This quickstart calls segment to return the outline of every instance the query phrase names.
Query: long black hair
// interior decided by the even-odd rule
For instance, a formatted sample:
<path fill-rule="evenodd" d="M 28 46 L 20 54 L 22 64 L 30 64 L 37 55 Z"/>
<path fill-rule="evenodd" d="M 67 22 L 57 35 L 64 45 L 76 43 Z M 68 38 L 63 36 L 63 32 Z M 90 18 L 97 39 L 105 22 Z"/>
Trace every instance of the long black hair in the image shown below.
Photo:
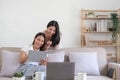
<path fill-rule="evenodd" d="M 60 39 L 60 34 L 59 25 L 57 21 L 53 20 L 49 22 L 47 26 L 48 29 L 50 26 L 54 26 L 56 29 L 55 33 L 52 37 L 51 39 L 52 43 L 51 47 L 52 46 L 53 47 L 57 45 L 58 43 L 59 45 Z"/>
<path fill-rule="evenodd" d="M 44 37 L 44 41 L 43 45 L 39 48 L 39 50 L 43 50 L 43 46 L 45 45 L 46 39 L 45 34 L 41 32 L 40 32 L 36 34 L 33 41 L 32 45 L 34 45 L 35 41 L 35 39 L 39 36 L 43 36 Z"/>

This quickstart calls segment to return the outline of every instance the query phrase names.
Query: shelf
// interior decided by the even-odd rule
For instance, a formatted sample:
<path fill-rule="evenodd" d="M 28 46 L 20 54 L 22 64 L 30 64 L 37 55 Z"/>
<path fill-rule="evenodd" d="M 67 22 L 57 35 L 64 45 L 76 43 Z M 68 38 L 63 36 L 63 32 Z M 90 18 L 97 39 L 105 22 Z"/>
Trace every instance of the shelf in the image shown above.
<path fill-rule="evenodd" d="M 108 58 L 108 60 L 112 60 L 117 61 L 117 58 L 115 57 L 111 57 L 113 58 Z"/>
<path fill-rule="evenodd" d="M 95 12 L 116 12 L 120 9 L 116 10 L 85 10 L 81 9 L 85 12 L 90 12 L 88 11 Z"/>
<path fill-rule="evenodd" d="M 120 9 L 116 10 L 86 10 L 82 9 L 81 12 L 81 47 L 103 47 L 105 48 L 107 53 L 114 52 L 111 54 L 107 55 L 107 58 L 109 58 L 108 60 L 116 62 L 120 62 L 120 34 L 116 35 L 118 36 L 118 39 L 116 43 L 114 45 L 111 39 L 112 37 L 112 31 L 108 31 L 111 30 L 113 23 L 112 25 L 111 17 L 111 13 L 118 13 Z M 89 12 L 93 12 L 93 15 L 89 15 Z M 120 18 L 120 13 L 118 16 L 119 20 Z M 116 56 L 113 56 L 114 55 Z"/>
<path fill-rule="evenodd" d="M 112 35 L 112 32 L 110 31 L 106 31 L 104 32 L 100 31 L 102 32 L 92 31 L 82 31 L 85 33 L 111 33 Z M 119 33 L 119 32 L 118 31 L 118 33 Z"/>
<path fill-rule="evenodd" d="M 91 31 L 84 31 L 84 33 L 113 33 L 109 31 L 103 32 Z"/>
<path fill-rule="evenodd" d="M 112 45 L 86 45 L 83 47 L 116 47 L 118 46 Z"/>
<path fill-rule="evenodd" d="M 98 15 L 94 16 L 96 17 L 91 17 L 87 16 L 89 17 L 83 17 L 84 20 L 111 20 L 111 17 L 106 17 L 105 15 L 105 18 L 103 14 L 103 17 L 97 17 L 95 16 L 100 16 Z M 119 19 L 120 17 L 120 16 L 118 17 Z M 102 15 L 101 14 L 101 16 L 102 16 Z"/>
<path fill-rule="evenodd" d="M 120 59 L 118 59 L 115 57 L 110 57 L 112 58 L 108 58 L 108 60 L 113 60 L 118 61 L 116 60 L 120 61 Z"/>
<path fill-rule="evenodd" d="M 104 18 L 102 17 L 97 18 L 99 17 L 90 17 L 92 18 L 88 17 L 83 18 L 86 20 L 101 20 L 102 19 L 107 20 L 111 20 L 111 18 L 105 17 Z"/>

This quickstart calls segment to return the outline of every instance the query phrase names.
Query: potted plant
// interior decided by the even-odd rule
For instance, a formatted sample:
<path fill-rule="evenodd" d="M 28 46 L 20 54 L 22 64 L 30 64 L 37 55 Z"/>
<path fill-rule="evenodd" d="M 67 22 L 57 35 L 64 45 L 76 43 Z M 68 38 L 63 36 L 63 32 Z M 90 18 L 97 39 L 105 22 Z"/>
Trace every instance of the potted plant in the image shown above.
<path fill-rule="evenodd" d="M 118 15 L 117 13 L 111 13 L 112 26 L 111 30 L 112 32 L 112 42 L 115 43 L 116 43 L 117 39 L 118 38 L 117 33 L 120 32 L 120 24 L 119 20 Z"/>
<path fill-rule="evenodd" d="M 25 76 L 24 76 L 23 72 L 18 72 L 14 74 L 12 80 L 25 80 Z"/>
<path fill-rule="evenodd" d="M 95 17 L 95 13 L 91 11 L 89 11 L 87 15 L 89 16 L 87 17 Z"/>

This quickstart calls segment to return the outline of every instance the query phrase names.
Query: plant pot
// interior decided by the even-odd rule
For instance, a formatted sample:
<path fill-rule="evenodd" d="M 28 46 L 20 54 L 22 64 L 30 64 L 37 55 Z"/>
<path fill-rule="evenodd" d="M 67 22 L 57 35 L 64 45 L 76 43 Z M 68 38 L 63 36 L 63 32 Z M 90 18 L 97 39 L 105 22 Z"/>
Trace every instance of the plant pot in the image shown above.
<path fill-rule="evenodd" d="M 109 31 L 116 31 L 116 29 L 112 28 L 108 28 Z"/>
<path fill-rule="evenodd" d="M 17 77 L 13 77 L 12 80 L 25 80 L 25 76 L 19 78 Z"/>
<path fill-rule="evenodd" d="M 86 17 L 90 18 L 94 18 L 96 16 L 94 14 L 90 14 Z"/>

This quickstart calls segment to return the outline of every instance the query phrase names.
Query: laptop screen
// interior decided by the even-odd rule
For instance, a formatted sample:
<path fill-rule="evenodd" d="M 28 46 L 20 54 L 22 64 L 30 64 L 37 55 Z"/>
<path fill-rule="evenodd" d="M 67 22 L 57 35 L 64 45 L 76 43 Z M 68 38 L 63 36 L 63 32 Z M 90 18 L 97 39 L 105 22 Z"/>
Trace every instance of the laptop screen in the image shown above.
<path fill-rule="evenodd" d="M 74 80 L 74 69 L 75 65 L 74 62 L 48 62 L 47 65 L 47 73 L 46 80 Z"/>

